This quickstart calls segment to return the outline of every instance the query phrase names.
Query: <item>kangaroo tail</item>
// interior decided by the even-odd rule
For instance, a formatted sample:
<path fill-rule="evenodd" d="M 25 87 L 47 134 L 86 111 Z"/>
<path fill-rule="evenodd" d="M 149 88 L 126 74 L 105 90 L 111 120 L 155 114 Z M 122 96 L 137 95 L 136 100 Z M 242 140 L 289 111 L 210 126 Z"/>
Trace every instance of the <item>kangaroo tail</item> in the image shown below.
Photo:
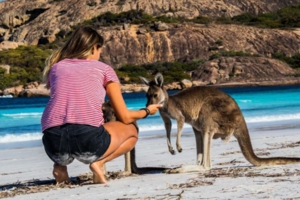
<path fill-rule="evenodd" d="M 247 127 L 245 121 L 243 126 L 242 124 L 239 129 L 235 131 L 234 136 L 236 137 L 242 152 L 244 156 L 249 162 L 255 166 L 274 165 L 280 165 L 296 163 L 300 163 L 300 158 L 294 157 L 275 157 L 265 158 L 261 158 L 255 155 L 251 142 L 251 141 Z"/>
<path fill-rule="evenodd" d="M 137 167 L 135 157 L 135 148 L 133 148 L 130 152 L 130 157 L 131 169 L 132 173 L 139 174 L 145 174 L 158 172 L 162 172 L 167 169 L 169 168 L 159 167 Z"/>

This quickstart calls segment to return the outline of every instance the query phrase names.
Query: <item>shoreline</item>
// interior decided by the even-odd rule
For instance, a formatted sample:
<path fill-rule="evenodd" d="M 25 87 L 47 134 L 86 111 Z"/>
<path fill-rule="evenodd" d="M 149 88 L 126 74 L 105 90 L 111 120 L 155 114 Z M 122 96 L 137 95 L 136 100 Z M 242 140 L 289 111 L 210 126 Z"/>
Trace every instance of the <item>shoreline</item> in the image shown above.
<path fill-rule="evenodd" d="M 246 82 L 231 82 L 214 84 L 202 83 L 204 82 L 198 83 L 197 81 L 193 81 L 193 86 L 184 86 L 186 87 L 203 86 L 208 87 L 229 88 L 252 87 L 261 87 L 284 86 L 295 86 L 300 85 L 300 78 L 296 78 L 292 80 L 268 81 Z M 0 97 L 3 98 L 32 97 L 50 97 L 50 90 L 45 88 L 45 84 L 33 84 L 36 85 L 28 88 L 30 89 L 25 89 L 22 85 L 14 87 L 4 89 L 2 92 L 0 89 Z M 131 83 L 133 84 L 121 84 L 121 89 L 122 93 L 133 93 L 146 92 L 149 87 L 143 84 Z M 168 91 L 177 90 L 182 90 L 184 89 L 179 82 L 172 82 L 174 83 L 165 84 L 165 86 Z"/>
<path fill-rule="evenodd" d="M 261 122 L 246 122 L 247 126 L 250 136 L 251 136 L 257 132 L 280 131 L 291 131 L 295 130 L 300 129 L 300 123 L 296 120 L 279 120 L 281 121 Z M 22 149 L 42 146 L 43 145 L 41 140 L 43 132 L 40 132 L 41 137 L 40 139 L 36 139 L 20 141 L 4 142 L 0 142 L 0 150 L 13 149 Z M 156 129 L 154 130 L 144 131 L 140 131 L 139 136 L 139 140 L 160 139 L 166 140 L 166 136 L 165 129 Z M 191 126 L 185 123 L 182 133 L 182 137 L 193 136 L 194 134 Z M 172 140 L 175 146 L 176 134 L 177 129 L 174 123 L 173 129 L 172 127 L 171 134 Z"/>

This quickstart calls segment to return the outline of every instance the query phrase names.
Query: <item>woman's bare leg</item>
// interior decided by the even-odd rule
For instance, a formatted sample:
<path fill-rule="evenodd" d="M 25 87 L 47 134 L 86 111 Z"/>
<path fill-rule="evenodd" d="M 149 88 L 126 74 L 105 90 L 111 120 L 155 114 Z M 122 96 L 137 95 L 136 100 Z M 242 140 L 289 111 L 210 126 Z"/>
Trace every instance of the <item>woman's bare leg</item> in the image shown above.
<path fill-rule="evenodd" d="M 93 173 L 93 179 L 94 183 L 107 183 L 107 181 L 103 173 L 103 165 L 107 162 L 124 154 L 128 152 L 133 149 L 136 143 L 138 138 L 138 134 L 136 129 L 134 125 L 131 124 L 129 125 L 124 124 L 120 122 L 109 122 L 104 125 L 105 129 L 108 131 L 111 136 L 111 141 L 110 145 L 108 149 L 102 157 L 98 160 L 90 164 L 90 168 Z"/>
<path fill-rule="evenodd" d="M 61 166 L 57 164 L 54 164 L 53 169 L 53 175 L 55 179 L 57 184 L 64 183 L 68 184 L 72 182 L 71 181 L 68 175 L 67 168 L 67 166 Z"/>

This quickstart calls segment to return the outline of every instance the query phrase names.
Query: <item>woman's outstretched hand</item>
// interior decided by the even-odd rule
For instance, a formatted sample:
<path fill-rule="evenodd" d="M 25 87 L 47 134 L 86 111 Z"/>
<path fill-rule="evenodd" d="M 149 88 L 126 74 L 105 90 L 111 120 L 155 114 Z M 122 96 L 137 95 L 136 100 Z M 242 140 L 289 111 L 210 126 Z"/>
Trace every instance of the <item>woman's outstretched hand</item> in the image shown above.
<path fill-rule="evenodd" d="M 161 104 L 151 104 L 147 106 L 147 109 L 151 112 L 148 114 L 153 115 L 160 109 L 158 108 L 162 108 L 163 105 Z"/>

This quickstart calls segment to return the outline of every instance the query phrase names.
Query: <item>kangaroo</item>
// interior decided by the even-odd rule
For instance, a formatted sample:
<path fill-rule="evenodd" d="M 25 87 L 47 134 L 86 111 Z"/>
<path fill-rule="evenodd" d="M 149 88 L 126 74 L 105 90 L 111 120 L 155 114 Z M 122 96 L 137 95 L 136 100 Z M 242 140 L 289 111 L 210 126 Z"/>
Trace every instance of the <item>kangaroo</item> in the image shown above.
<path fill-rule="evenodd" d="M 140 174 L 144 174 L 156 171 L 163 171 L 168 169 L 169 168 L 159 167 L 143 167 L 141 168 L 136 165 L 135 153 L 135 149 L 134 147 L 131 151 L 125 154 L 125 173 L 132 174 L 130 173 Z M 107 101 L 103 103 L 102 106 L 103 115 L 105 122 L 113 121 L 117 121 L 118 119 L 115 114 L 114 110 L 111 105 L 109 101 Z M 136 128 L 139 133 L 139 131 L 138 125 L 135 121 L 133 124 Z"/>
<path fill-rule="evenodd" d="M 171 171 L 172 172 L 187 172 L 205 170 L 211 168 L 210 151 L 212 139 L 216 139 L 220 138 L 223 140 L 228 141 L 232 135 L 236 138 L 244 156 L 249 162 L 255 166 L 270 165 L 279 165 L 300 162 L 300 158 L 279 157 L 263 158 L 257 157 L 254 153 L 247 126 L 241 111 L 234 99 L 224 92 L 216 88 L 211 87 L 199 86 L 191 87 L 169 96 L 163 85 L 163 77 L 159 72 L 154 78 L 154 80 L 150 81 L 143 77 L 139 77 L 143 83 L 149 86 L 147 93 L 146 92 L 147 101 L 146 105 L 158 103 L 164 105 L 159 110 L 165 125 L 168 147 L 171 154 L 175 154 L 170 139 L 171 126 L 172 126 L 170 118 L 177 120 L 177 139 L 176 143 L 178 152 L 182 151 L 180 143 L 180 139 L 184 123 L 187 123 L 191 125 L 196 138 L 197 161 L 197 165 L 189 166 L 183 166 Z"/>

